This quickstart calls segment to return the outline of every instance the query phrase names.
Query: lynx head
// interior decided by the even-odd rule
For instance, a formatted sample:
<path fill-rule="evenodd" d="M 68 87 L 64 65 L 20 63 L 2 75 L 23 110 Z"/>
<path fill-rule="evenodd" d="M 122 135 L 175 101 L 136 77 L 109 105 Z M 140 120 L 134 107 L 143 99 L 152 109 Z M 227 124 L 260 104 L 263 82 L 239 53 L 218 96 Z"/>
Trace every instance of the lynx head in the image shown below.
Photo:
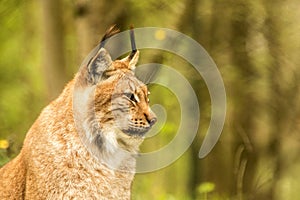
<path fill-rule="evenodd" d="M 133 29 L 131 33 L 132 51 L 127 57 L 120 60 L 112 60 L 110 55 L 104 47 L 105 40 L 115 31 L 110 29 L 103 38 L 98 51 L 80 71 L 77 77 L 77 81 L 84 92 L 91 91 L 87 96 L 85 104 L 88 112 L 83 116 L 84 120 L 83 135 L 86 146 L 92 149 L 93 152 L 97 151 L 90 147 L 94 145 L 102 154 L 98 156 L 111 156 L 120 149 L 131 152 L 135 152 L 142 141 L 145 134 L 156 121 L 156 115 L 150 110 L 148 95 L 150 94 L 146 85 L 136 78 L 134 71 L 139 57 L 139 51 L 135 49 L 135 45 L 133 35 Z M 108 153 L 110 155 L 103 155 Z"/>
<path fill-rule="evenodd" d="M 139 54 L 138 50 L 131 59 L 130 55 L 123 59 L 112 61 L 107 51 L 103 48 L 101 48 L 93 60 L 89 65 L 90 77 L 90 82 L 96 82 L 95 97 L 95 105 L 96 117 L 98 117 L 101 128 L 112 127 L 116 127 L 129 136 L 139 137 L 144 135 L 156 121 L 156 117 L 149 107 L 149 101 L 148 97 L 149 93 L 146 85 L 137 79 L 134 74 L 135 66 L 138 60 Z M 102 72 L 98 73 L 99 66 L 107 69 Z"/>

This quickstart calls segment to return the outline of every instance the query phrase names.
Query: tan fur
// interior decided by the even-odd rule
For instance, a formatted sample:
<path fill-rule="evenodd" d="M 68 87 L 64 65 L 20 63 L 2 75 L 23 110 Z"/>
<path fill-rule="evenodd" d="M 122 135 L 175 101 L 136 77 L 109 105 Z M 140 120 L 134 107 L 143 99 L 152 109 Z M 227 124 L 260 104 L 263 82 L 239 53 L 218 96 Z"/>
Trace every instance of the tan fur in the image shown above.
<path fill-rule="evenodd" d="M 0 199 L 27 199 L 31 200 L 42 199 L 130 199 L 130 188 L 134 176 L 135 156 L 144 134 L 153 124 L 156 119 L 149 107 L 147 98 L 148 92 L 146 86 L 135 78 L 133 70 L 138 58 L 138 52 L 132 60 L 128 58 L 110 63 L 110 55 L 102 48 L 94 57 L 89 65 L 81 68 L 75 77 L 65 88 L 61 95 L 43 110 L 38 118 L 27 133 L 22 150 L 17 157 L 0 169 Z M 100 78 L 89 71 L 93 65 L 97 67 L 103 64 L 106 68 Z M 123 109 L 114 111 L 113 107 L 127 104 Z M 105 62 L 96 63 L 96 57 L 103 59 Z M 134 96 L 128 96 L 128 92 L 132 92 Z"/>

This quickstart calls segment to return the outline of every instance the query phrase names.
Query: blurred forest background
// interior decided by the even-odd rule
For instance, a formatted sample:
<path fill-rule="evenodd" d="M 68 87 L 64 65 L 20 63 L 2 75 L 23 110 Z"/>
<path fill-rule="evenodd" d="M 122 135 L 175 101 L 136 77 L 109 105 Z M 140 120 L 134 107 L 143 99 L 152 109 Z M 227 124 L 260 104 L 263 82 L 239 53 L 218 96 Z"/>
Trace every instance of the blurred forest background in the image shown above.
<path fill-rule="evenodd" d="M 170 166 L 155 172 L 137 175 L 133 187 L 133 199 L 221 199 L 290 200 L 299 199 L 300 193 L 300 80 L 300 0 L 226 0 L 151 0 L 145 1 L 123 0 L 39 0 L 0 0 L 0 7 L 0 140 L 0 166 L 12 159 L 19 151 L 26 133 L 43 108 L 60 93 L 65 84 L 73 77 L 84 58 L 97 44 L 105 31 L 111 24 L 117 24 L 121 30 L 127 30 L 130 24 L 140 27 L 162 27 L 177 30 L 195 39 L 206 49 L 216 63 L 223 77 L 227 94 L 227 114 L 224 129 L 220 139 L 211 153 L 205 159 L 199 159 L 197 155 L 210 120 L 210 100 L 207 88 L 201 77 L 196 76 L 191 66 L 174 55 L 163 52 L 146 50 L 142 51 L 141 62 L 145 63 L 154 61 L 174 67 L 190 81 L 198 96 L 201 110 L 199 133 L 193 144 L 183 156 Z M 168 112 L 168 119 L 161 133 L 150 139 L 146 140 L 142 147 L 142 151 L 155 149 L 166 144 L 174 137 L 180 114 L 177 101 L 168 90 L 162 91 L 157 87 L 151 87 L 151 102 L 163 104 Z"/>

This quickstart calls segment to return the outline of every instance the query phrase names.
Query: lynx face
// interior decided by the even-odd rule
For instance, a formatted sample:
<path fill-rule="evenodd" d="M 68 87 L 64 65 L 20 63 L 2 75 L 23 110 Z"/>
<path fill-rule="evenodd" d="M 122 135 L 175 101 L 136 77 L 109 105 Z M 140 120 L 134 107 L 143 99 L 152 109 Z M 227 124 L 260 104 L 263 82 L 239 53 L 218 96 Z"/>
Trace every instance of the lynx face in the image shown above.
<path fill-rule="evenodd" d="M 118 82 L 114 92 L 112 96 L 112 106 L 111 104 L 112 113 L 116 121 L 117 126 L 125 133 L 131 135 L 142 135 L 146 133 L 156 121 L 156 118 L 149 106 L 148 90 L 146 86 L 129 73 L 126 73 Z"/>
<path fill-rule="evenodd" d="M 95 99 L 96 113 L 102 127 L 113 127 L 117 128 L 129 136 L 143 136 L 151 127 L 156 121 L 156 116 L 151 110 L 149 104 L 148 91 L 147 86 L 136 78 L 133 71 L 131 70 L 129 66 L 133 67 L 132 63 L 131 63 L 126 60 L 117 60 L 112 63 L 110 68 L 115 70 L 109 70 L 109 78 L 103 81 L 97 86 Z M 104 103 L 103 96 L 106 96 Z"/>

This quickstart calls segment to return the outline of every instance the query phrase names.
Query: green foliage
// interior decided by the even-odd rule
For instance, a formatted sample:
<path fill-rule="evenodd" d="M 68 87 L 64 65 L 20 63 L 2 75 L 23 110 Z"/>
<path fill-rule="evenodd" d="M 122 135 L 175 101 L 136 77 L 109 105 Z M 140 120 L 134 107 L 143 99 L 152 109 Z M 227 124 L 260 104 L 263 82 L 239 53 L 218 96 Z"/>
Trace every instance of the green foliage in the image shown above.
<path fill-rule="evenodd" d="M 24 22 L 24 10 L 25 4 L 20 1 L 1 1 L 0 16 L 1 14 L 0 23 L 1 29 L 0 36 L 1 40 L 0 51 L 0 97 L 0 140 L 5 139 L 11 141 L 10 152 L 8 154 L 6 150 L 1 152 L 1 165 L 8 161 L 8 158 L 14 157 L 20 148 L 26 132 L 39 113 L 44 101 L 43 93 L 41 93 L 42 79 L 39 78 L 38 73 L 39 60 L 35 58 L 38 52 L 37 46 L 34 46 L 35 43 L 35 38 L 26 38 L 26 28 Z M 32 46 L 25 46 L 30 43 Z"/>

